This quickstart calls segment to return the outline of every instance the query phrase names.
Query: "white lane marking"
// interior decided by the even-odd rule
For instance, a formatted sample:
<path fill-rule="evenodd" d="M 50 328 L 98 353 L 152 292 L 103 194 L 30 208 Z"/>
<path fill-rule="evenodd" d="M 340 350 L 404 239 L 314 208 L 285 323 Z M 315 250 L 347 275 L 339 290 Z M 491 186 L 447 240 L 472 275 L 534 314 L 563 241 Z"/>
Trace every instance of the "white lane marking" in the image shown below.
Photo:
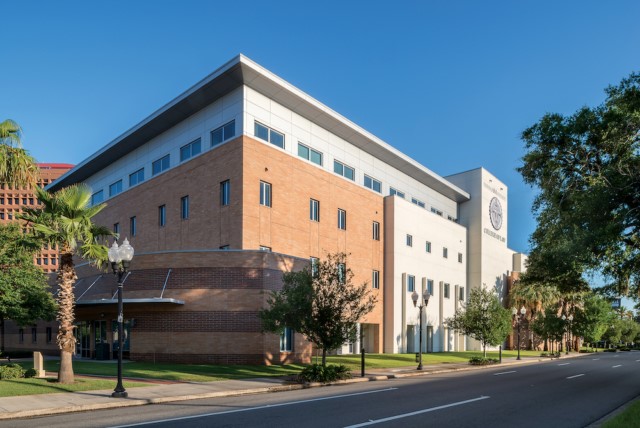
<path fill-rule="evenodd" d="M 220 415 L 258 410 L 300 404 L 348 397 L 355 396 L 364 395 L 382 392 L 386 392 L 399 389 L 394 387 L 393 387 L 384 389 L 357 393 L 339 395 L 291 402 L 247 408 L 211 413 L 159 420 L 150 421 L 132 424 L 113 426 L 109 428 L 119 428 L 139 426 L 168 422 L 178 421 Z"/>
<path fill-rule="evenodd" d="M 640 362 L 640 359 L 639 359 L 637 360 L 636 361 L 636 362 Z"/>
<path fill-rule="evenodd" d="M 616 366 L 612 366 L 612 368 L 617 368 L 623 366 L 621 365 L 614 365 Z"/>
<path fill-rule="evenodd" d="M 595 358 L 592 360 L 596 361 L 601 359 L 600 358 Z"/>
<path fill-rule="evenodd" d="M 572 376 L 565 378 L 567 379 L 571 379 L 579 377 L 584 376 L 584 374 L 580 374 Z"/>
<path fill-rule="evenodd" d="M 516 373 L 515 369 L 514 371 L 509 371 L 505 372 L 495 373 L 494 376 L 497 376 L 507 374 Z"/>
<path fill-rule="evenodd" d="M 563 366 L 571 364 L 572 363 L 560 363 L 562 364 L 558 364 L 558 366 Z"/>
<path fill-rule="evenodd" d="M 473 399 L 457 402 L 435 407 L 412 412 L 376 420 L 372 420 L 359 424 L 351 425 L 344 428 L 357 428 L 377 424 L 391 421 L 403 418 L 409 417 L 447 408 L 461 405 L 466 404 L 473 402 L 490 398 L 489 396 L 480 396 L 480 397 Z"/>

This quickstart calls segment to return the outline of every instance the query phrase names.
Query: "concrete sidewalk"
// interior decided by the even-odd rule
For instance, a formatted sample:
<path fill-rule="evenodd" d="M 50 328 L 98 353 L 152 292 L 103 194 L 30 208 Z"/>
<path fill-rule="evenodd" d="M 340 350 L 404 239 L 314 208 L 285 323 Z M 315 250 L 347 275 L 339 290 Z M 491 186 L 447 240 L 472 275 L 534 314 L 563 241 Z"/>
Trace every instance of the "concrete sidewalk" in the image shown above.
<path fill-rule="evenodd" d="M 309 384 L 303 385 L 289 382 L 286 378 L 264 378 L 207 382 L 193 382 L 167 383 L 143 387 L 131 388 L 127 390 L 129 397 L 125 399 L 111 397 L 112 390 L 103 390 L 6 397 L 0 397 L 0 420 L 21 418 L 102 409 L 133 406 L 208 398 L 294 390 L 319 386 L 323 384 Z M 476 370 L 551 360 L 547 358 L 525 357 L 518 361 L 514 358 L 505 358 L 500 365 L 474 366 L 464 363 L 447 363 L 431 365 L 424 365 L 422 371 L 416 370 L 416 366 L 384 369 L 368 369 L 364 377 L 360 377 L 360 371 L 354 371 L 352 379 L 337 383 L 348 383 L 376 381 L 414 376 L 422 376 L 459 371 Z M 561 358 L 575 357 L 586 354 L 573 354 Z"/>

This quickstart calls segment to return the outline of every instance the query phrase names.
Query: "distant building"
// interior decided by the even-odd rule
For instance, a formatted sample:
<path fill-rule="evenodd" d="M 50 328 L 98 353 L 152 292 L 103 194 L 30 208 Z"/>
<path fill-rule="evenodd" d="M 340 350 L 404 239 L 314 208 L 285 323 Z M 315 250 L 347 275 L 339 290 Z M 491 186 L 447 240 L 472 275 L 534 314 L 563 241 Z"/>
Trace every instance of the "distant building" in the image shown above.
<path fill-rule="evenodd" d="M 487 287 L 506 297 L 507 282 L 521 257 L 507 247 L 507 187 L 482 167 L 448 177 L 440 176 L 241 54 L 88 158 L 48 187 L 52 190 L 83 181 L 93 187 L 93 203 L 107 202 L 107 207 L 95 217 L 96 222 L 113 228 L 132 243 L 136 253 L 124 285 L 125 333 L 124 354 L 135 360 L 216 363 L 274 363 L 310 360 L 314 351 L 301 335 L 286 328 L 281 336 L 262 334 L 258 312 L 265 307 L 268 294 L 282 286 L 282 272 L 301 269 L 329 253 L 345 252 L 356 283 L 367 282 L 379 303 L 360 323 L 358 341 L 345 344 L 338 352 L 398 353 L 418 351 L 419 315 L 410 298 L 413 292 L 433 294 L 425 313 L 424 351 L 449 351 L 479 348 L 477 343 L 448 329 L 444 321 L 467 301 L 470 287 Z M 81 263 L 76 284 L 79 356 L 108 358 L 117 347 L 115 281 L 111 273 L 101 273 Z"/>
<path fill-rule="evenodd" d="M 4 224 L 15 221 L 15 215 L 20 212 L 24 207 L 35 208 L 39 206 L 38 201 L 33 189 L 25 187 L 18 189 L 13 189 L 3 183 L 0 187 L 0 223 Z M 52 183 L 58 178 L 71 169 L 74 165 L 61 163 L 39 163 L 40 175 L 39 186 L 44 187 Z M 44 247 L 34 258 L 34 264 L 42 268 L 44 272 L 49 273 L 57 271 L 58 259 L 58 254 L 55 248 Z"/>

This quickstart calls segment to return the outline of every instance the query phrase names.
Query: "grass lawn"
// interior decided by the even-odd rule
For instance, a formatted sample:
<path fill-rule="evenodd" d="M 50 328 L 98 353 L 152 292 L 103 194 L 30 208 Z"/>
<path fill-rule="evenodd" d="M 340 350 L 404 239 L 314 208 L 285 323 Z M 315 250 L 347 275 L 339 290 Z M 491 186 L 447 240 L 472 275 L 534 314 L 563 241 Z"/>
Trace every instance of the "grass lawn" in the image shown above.
<path fill-rule="evenodd" d="M 626 410 L 612 419 L 606 422 L 601 426 L 604 428 L 624 428 L 636 426 L 640 420 L 640 400 L 636 400 L 633 404 L 629 406 Z"/>
<path fill-rule="evenodd" d="M 57 384 L 56 379 L 48 378 L 43 379 L 35 378 L 29 378 L 27 379 L 13 379 L 0 381 L 0 397 L 42 394 L 108 389 L 114 389 L 116 384 L 112 379 L 105 380 L 101 379 L 81 379 L 77 378 L 74 384 L 69 385 Z M 152 384 L 137 382 L 123 382 L 124 387 L 128 389 L 133 387 L 148 386 Z"/>

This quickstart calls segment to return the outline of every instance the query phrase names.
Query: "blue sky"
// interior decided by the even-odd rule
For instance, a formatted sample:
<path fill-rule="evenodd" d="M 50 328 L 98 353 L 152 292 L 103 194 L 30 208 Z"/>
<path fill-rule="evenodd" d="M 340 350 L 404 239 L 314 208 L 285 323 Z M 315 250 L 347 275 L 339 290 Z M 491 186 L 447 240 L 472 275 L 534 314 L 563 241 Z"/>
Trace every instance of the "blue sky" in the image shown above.
<path fill-rule="evenodd" d="M 515 170 L 524 152 L 520 133 L 547 112 L 571 113 L 583 105 L 596 105 L 604 100 L 603 88 L 640 69 L 640 1 L 506 1 L 502 2 L 450 1 L 324 1 L 320 2 L 274 1 L 215 2 L 182 0 L 176 1 L 42 2 L 28 1 L 4 3 L 0 35 L 4 58 L 0 73 L 0 121 L 10 117 L 23 125 L 25 146 L 38 161 L 78 163 L 236 55 L 241 52 L 439 174 L 446 175 L 483 166 L 509 186 L 509 247 L 519 251 L 528 251 L 528 237 L 535 227 L 530 208 L 535 191 L 525 186 Z"/>

